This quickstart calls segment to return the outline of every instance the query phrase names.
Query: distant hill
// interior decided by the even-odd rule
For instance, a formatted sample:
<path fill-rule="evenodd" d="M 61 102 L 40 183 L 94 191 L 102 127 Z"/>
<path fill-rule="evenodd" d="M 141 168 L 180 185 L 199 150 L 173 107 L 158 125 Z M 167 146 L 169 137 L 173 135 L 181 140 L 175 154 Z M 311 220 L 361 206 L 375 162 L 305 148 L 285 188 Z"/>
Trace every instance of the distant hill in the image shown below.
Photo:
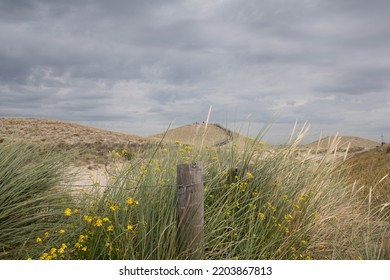
<path fill-rule="evenodd" d="M 233 136 L 232 132 L 226 129 L 221 126 L 213 124 L 207 124 L 209 125 L 195 123 L 178 127 L 156 135 L 151 136 L 160 139 L 164 137 L 164 142 L 173 142 L 177 141 L 188 144 L 193 145 L 200 145 L 203 139 L 203 145 L 208 146 L 212 146 L 221 145 L 225 144 L 231 140 Z"/>
<path fill-rule="evenodd" d="M 76 123 L 56 120 L 25 118 L 0 118 L 0 138 L 13 137 L 20 138 L 35 142 L 63 142 L 70 145 L 76 144 L 101 142 L 102 143 L 126 143 L 141 144 L 147 141 L 147 138 L 115 132 L 105 130 L 82 125 Z"/>
<path fill-rule="evenodd" d="M 205 146 L 223 146 L 233 141 L 239 145 L 246 145 L 244 144 L 251 139 L 241 135 L 226 128 L 221 125 L 217 124 L 207 124 L 195 123 L 178 127 L 156 135 L 150 136 L 154 138 L 162 139 L 166 142 L 171 143 L 178 141 L 182 143 L 198 146 L 202 144 Z"/>
<path fill-rule="evenodd" d="M 56 120 L 25 118 L 0 118 L 0 142 L 7 138 L 26 141 L 33 143 L 45 144 L 58 150 L 63 150 L 74 149 L 88 151 L 79 156 L 82 161 L 91 163 L 95 161 L 99 163 L 104 163 L 107 159 L 107 154 L 114 149 L 136 149 L 148 145 L 152 142 L 151 139 L 147 138 L 99 129 L 70 122 Z"/>
<path fill-rule="evenodd" d="M 340 137 L 340 141 L 337 147 L 338 151 L 344 151 L 348 148 L 350 151 L 354 151 L 367 150 L 372 149 L 378 146 L 380 146 L 380 143 L 367 139 L 359 137 L 353 136 L 338 136 Z M 306 145 L 304 145 L 304 147 L 312 149 L 325 149 L 329 148 L 335 137 L 333 136 L 329 136 L 313 142 Z"/>

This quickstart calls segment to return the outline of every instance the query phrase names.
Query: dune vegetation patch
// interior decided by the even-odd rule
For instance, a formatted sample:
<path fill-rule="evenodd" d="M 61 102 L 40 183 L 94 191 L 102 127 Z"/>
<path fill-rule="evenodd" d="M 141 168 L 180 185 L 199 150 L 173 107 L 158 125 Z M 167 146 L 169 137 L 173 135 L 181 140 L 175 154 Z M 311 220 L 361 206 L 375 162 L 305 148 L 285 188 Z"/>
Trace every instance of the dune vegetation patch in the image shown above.
<path fill-rule="evenodd" d="M 314 161 L 311 152 L 300 152 L 299 140 L 304 136 L 299 135 L 296 140 L 270 152 L 261 140 L 261 133 L 257 138 L 246 141 L 243 146 L 232 141 L 223 146 L 196 146 L 177 140 L 173 142 L 160 141 L 146 149 L 131 153 L 124 147 L 112 150 L 109 154 L 104 184 L 91 176 L 89 189 L 73 188 L 72 177 L 78 174 L 69 174 L 67 159 L 75 153 L 49 153 L 41 144 L 32 145 L 6 140 L 0 144 L 0 250 L 0 259 L 89 259 L 186 259 L 196 257 L 181 249 L 177 241 L 177 192 L 176 171 L 177 165 L 198 162 L 203 166 L 204 213 L 203 242 L 196 256 L 205 259 L 390 259 L 389 228 L 389 200 L 373 201 L 380 177 L 368 182 L 361 181 L 354 172 L 346 172 L 344 161 L 334 157 L 332 152 L 320 153 Z"/>

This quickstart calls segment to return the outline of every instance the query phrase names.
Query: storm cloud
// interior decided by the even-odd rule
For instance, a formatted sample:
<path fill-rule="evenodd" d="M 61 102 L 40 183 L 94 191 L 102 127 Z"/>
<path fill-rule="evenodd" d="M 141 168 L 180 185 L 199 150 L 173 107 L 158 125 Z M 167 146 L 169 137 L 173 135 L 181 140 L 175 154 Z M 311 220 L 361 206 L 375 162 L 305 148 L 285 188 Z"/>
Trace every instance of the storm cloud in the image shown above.
<path fill-rule="evenodd" d="M 250 125 L 253 136 L 267 123 L 272 121 L 272 128 L 265 140 L 279 144 L 288 137 L 288 129 L 297 121 L 310 123 L 312 128 L 311 137 L 336 134 L 360 136 L 379 141 L 382 133 L 390 143 L 390 93 L 390 32 L 390 1 L 337 0 L 311 0 L 287 1 L 283 0 L 215 1 L 112 1 L 0 0 L 0 117 L 11 116 L 63 119 L 139 135 L 150 135 L 162 132 L 171 124 L 175 126 L 202 121 L 206 118 L 209 107 L 213 108 L 210 121 L 220 123 L 234 129 Z"/>

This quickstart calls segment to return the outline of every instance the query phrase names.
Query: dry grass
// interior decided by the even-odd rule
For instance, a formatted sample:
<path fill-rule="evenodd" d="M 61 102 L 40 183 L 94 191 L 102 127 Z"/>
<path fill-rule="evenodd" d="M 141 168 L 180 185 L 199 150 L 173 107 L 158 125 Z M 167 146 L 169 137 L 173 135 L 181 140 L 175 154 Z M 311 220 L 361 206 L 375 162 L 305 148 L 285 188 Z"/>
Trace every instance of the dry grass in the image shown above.
<path fill-rule="evenodd" d="M 336 150 L 343 152 L 348 150 L 354 152 L 372 149 L 381 144 L 371 140 L 358 137 L 354 136 L 340 136 L 339 143 Z M 331 144 L 334 139 L 335 138 L 331 136 L 321 138 L 321 139 L 308 144 L 304 146 L 306 148 L 323 150 L 327 150 Z"/>
<path fill-rule="evenodd" d="M 110 152 L 115 149 L 120 150 L 124 148 L 131 150 L 136 150 L 152 144 L 154 141 L 150 139 L 132 135 L 104 130 L 69 122 L 54 120 L 24 118 L 0 118 L 0 140 L 10 138 L 14 140 L 20 140 L 27 141 L 33 144 L 44 144 L 58 151 L 69 150 L 76 150 L 77 157 L 75 162 L 78 166 L 86 164 L 92 166 L 99 164 L 104 164 L 108 161 Z"/>

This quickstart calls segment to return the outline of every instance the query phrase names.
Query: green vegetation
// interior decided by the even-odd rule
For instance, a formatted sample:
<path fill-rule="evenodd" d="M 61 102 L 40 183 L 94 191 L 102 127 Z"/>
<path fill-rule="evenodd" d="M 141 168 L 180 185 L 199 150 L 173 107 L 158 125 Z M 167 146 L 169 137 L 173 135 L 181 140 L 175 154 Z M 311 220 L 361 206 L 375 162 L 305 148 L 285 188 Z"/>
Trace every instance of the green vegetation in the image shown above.
<path fill-rule="evenodd" d="M 59 189 L 54 188 L 61 180 L 63 172 L 58 158 L 43 157 L 41 161 L 23 160 L 30 150 L 27 146 L 19 153 L 19 146 L 4 143 L 0 145 L 1 160 L 8 159 L 0 164 L 1 200 L 6 202 L 10 197 L 14 197 L 8 208 L 2 205 L 0 209 L 0 228 L 1 258 L 31 259 L 180 259 L 192 257 L 180 252 L 176 242 L 176 166 L 180 163 L 203 162 L 205 198 L 204 259 L 390 259 L 390 244 L 386 237 L 389 233 L 389 214 L 377 215 L 379 209 L 388 209 L 384 201 L 374 205 L 345 170 L 326 153 L 318 164 L 309 159 L 310 153 L 297 157 L 297 147 L 295 143 L 265 155 L 263 143 L 255 139 L 243 148 L 231 143 L 230 147 L 209 147 L 201 149 L 178 142 L 171 145 L 160 145 L 139 157 L 135 155 L 128 157 L 125 150 L 112 152 L 112 169 L 108 174 L 108 186 L 102 187 L 96 181 L 93 188 L 72 194 L 72 202 L 66 199 Z M 20 189 L 19 193 L 27 193 L 32 189 L 37 191 L 42 181 L 46 182 L 44 192 L 21 196 L 16 196 L 15 188 Z M 9 218 L 13 209 L 24 209 L 24 214 Z M 29 218 L 25 227 L 20 226 L 26 218 L 35 213 L 36 218 L 32 224 Z M 50 169 L 45 172 L 46 162 L 50 162 Z M 40 203 L 25 203 L 31 199 Z M 14 229 L 7 234 L 2 229 Z"/>
<path fill-rule="evenodd" d="M 68 176 L 64 172 L 66 166 L 67 158 L 62 154 L 53 154 L 36 147 L 27 144 L 19 143 L 14 143 L 9 140 L 5 140 L 0 143 L 0 259 L 9 258 L 24 258 L 26 253 L 32 248 L 35 247 L 33 239 L 37 232 L 46 231 L 52 231 L 56 229 L 61 218 L 64 207 L 70 204 L 72 199 L 62 189 L 54 187 L 61 183 L 65 183 Z"/>

